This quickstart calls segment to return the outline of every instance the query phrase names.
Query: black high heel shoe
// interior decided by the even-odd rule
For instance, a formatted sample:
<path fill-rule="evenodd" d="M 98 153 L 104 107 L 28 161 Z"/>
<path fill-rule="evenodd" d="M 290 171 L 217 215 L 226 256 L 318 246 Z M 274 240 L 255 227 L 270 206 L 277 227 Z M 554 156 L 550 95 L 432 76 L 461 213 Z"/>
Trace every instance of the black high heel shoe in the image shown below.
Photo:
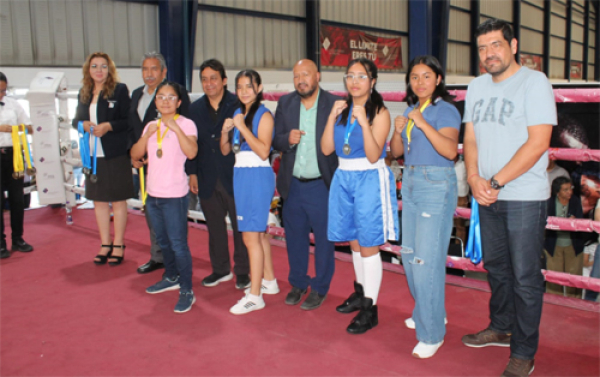
<path fill-rule="evenodd" d="M 113 246 L 112 244 L 108 245 L 101 245 L 102 248 L 109 248 L 109 252 L 105 255 L 100 254 L 96 255 L 93 261 L 95 264 L 100 265 L 106 264 L 108 259 L 111 255 L 112 254 Z"/>
<path fill-rule="evenodd" d="M 108 264 L 112 266 L 116 266 L 121 264 L 124 258 L 124 254 L 126 246 L 124 245 L 112 245 L 113 249 L 116 248 L 121 248 L 123 251 L 123 255 L 121 256 L 110 256 L 110 259 L 115 259 L 115 261 L 109 261 Z"/>

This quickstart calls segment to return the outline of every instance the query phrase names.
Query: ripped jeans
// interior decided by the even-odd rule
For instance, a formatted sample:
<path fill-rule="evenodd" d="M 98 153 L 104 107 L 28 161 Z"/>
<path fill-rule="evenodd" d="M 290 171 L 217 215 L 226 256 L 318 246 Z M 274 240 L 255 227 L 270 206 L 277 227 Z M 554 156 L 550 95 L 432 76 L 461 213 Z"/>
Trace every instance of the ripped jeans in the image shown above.
<path fill-rule="evenodd" d="M 403 206 L 402 211 L 402 259 L 410 292 L 415 301 L 412 317 L 415 323 L 417 340 L 429 344 L 434 344 L 442 341 L 446 332 L 444 322 L 445 314 L 445 272 L 446 258 L 453 225 L 453 216 L 457 203 L 457 182 L 454 167 L 418 166 L 409 166 L 404 169 L 402 191 Z"/>

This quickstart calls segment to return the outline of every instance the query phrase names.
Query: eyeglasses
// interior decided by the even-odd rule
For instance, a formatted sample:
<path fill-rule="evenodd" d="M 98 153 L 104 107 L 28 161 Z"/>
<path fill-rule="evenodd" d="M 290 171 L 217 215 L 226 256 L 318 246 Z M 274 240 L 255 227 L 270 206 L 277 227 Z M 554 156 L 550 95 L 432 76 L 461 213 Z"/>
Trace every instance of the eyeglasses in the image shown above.
<path fill-rule="evenodd" d="M 343 76 L 346 81 L 353 82 L 355 81 L 364 82 L 368 79 L 370 79 L 370 76 L 362 74 L 356 75 L 348 74 L 346 74 Z"/>
<path fill-rule="evenodd" d="M 157 94 L 156 99 L 160 101 L 164 101 L 167 100 L 171 102 L 175 102 L 178 98 L 177 96 L 173 95 L 158 95 Z"/>

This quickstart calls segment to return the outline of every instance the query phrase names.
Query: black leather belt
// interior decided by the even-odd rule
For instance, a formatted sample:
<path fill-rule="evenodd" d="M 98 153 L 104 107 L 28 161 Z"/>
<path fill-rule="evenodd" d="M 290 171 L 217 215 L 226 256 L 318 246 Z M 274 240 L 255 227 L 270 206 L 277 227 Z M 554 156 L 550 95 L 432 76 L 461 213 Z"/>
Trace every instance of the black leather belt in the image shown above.
<path fill-rule="evenodd" d="M 322 179 L 322 177 L 319 177 L 315 178 L 295 178 L 298 180 L 303 183 L 311 182 L 314 181 Z"/>
<path fill-rule="evenodd" d="M 0 153 L 5 154 L 10 154 L 8 153 L 12 154 L 13 152 L 13 147 L 1 147 L 0 149 Z"/>

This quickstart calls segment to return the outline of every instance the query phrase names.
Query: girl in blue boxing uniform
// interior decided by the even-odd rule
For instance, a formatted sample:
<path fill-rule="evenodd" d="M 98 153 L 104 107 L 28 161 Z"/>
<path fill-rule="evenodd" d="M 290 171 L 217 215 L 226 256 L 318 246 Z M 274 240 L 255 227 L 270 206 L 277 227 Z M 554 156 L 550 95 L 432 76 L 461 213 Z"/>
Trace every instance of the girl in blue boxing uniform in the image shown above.
<path fill-rule="evenodd" d="M 261 309 L 266 306 L 261 293 L 272 294 L 280 292 L 274 274 L 270 248 L 263 247 L 271 202 L 275 188 L 275 177 L 269 161 L 269 157 L 273 135 L 274 118 L 268 109 L 262 104 L 262 87 L 260 75 L 255 70 L 243 70 L 236 77 L 236 93 L 241 105 L 232 118 L 226 119 L 223 126 L 220 144 L 221 151 L 225 156 L 233 150 L 236 154 L 236 161 L 234 167 L 234 196 L 237 214 L 238 228 L 242 235 L 249 254 L 251 277 L 251 286 L 242 299 L 230 309 L 230 313 L 238 315 Z"/>
<path fill-rule="evenodd" d="M 335 151 L 339 158 L 339 165 L 331 184 L 329 202 L 328 239 L 337 242 L 349 241 L 352 250 L 353 262 L 356 276 L 355 291 L 337 310 L 343 313 L 361 310 L 346 329 L 350 333 L 359 334 L 365 332 L 378 324 L 377 300 L 382 278 L 382 263 L 378 248 L 389 239 L 398 240 L 398 226 L 396 193 L 394 177 L 390 170 L 384 163 L 386 139 L 389 133 L 391 124 L 390 115 L 375 87 L 377 79 L 377 68 L 370 59 L 360 58 L 350 62 L 344 77 L 348 96 L 347 100 L 337 101 L 333 107 L 321 141 L 322 152 L 327 156 Z"/>
<path fill-rule="evenodd" d="M 412 354 L 418 358 L 431 358 L 443 343 L 445 332 L 445 321 L 444 294 L 446 257 L 453 224 L 453 216 L 457 203 L 457 183 L 453 160 L 456 156 L 461 119 L 460 114 L 451 102 L 453 98 L 445 89 L 443 69 L 434 56 L 418 56 L 409 65 L 406 80 L 408 109 L 395 119 L 395 130 L 390 144 L 392 153 L 396 157 L 404 154 L 405 163 L 402 192 L 403 203 L 402 222 L 402 259 L 410 291 L 415 301 L 412 317 L 405 320 L 406 327 L 416 330 L 416 336 L 419 341 Z"/>

